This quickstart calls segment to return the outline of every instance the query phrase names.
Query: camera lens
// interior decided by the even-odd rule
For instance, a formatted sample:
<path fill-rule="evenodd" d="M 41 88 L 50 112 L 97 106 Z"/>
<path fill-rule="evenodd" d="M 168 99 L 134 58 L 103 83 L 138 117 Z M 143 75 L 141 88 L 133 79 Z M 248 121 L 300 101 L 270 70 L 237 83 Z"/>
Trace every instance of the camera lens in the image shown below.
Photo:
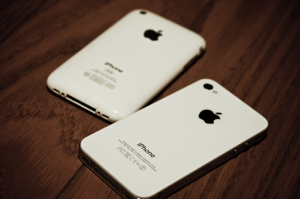
<path fill-rule="evenodd" d="M 204 83 L 204 88 L 209 90 L 213 89 L 213 86 L 210 84 L 206 83 L 205 85 Z"/>

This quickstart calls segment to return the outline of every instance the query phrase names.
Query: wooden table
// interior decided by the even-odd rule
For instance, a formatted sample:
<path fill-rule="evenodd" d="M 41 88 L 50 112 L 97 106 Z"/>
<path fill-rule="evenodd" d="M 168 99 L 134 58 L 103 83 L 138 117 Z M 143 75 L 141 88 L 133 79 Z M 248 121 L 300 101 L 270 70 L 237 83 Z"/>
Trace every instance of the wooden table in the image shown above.
<path fill-rule="evenodd" d="M 207 40 L 207 50 L 205 55 L 167 87 L 154 101 L 161 99 L 202 78 L 214 79 L 268 119 L 269 125 L 267 138 L 257 145 L 208 173 L 169 197 L 173 199 L 178 198 L 300 198 L 300 136 L 300 113 L 300 1 L 294 0 L 288 1 L 278 0 L 268 1 L 252 0 L 168 1 L 156 0 L 146 1 L 130 0 L 126 1 L 80 0 L 61 1 L 53 0 L 29 0 L 25 1 L 9 0 L 2 0 L 0 4 L 0 62 L 1 66 L 0 81 L 0 136 L 0 198 L 121 198 L 77 159 L 79 143 L 85 137 L 110 124 L 54 95 L 46 88 L 46 79 L 51 72 L 128 12 L 137 8 L 147 9 L 165 17 L 200 34 Z"/>

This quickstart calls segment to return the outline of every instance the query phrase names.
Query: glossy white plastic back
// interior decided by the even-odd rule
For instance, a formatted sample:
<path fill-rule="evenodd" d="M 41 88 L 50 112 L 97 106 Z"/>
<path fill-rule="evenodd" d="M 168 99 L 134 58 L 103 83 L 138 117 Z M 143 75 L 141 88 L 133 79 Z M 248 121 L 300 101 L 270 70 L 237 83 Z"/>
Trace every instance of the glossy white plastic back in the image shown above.
<path fill-rule="evenodd" d="M 148 11 L 136 10 L 129 13 L 88 45 L 58 68 L 48 77 L 47 84 L 50 90 L 109 121 L 114 122 L 126 117 L 144 106 L 167 85 L 182 71 L 187 64 L 201 54 L 205 47 L 205 42 L 203 38 L 197 34 L 181 26 Z M 148 36 L 152 37 L 151 32 L 147 37 L 146 30 L 151 30 L 161 35 L 157 37 L 157 40 L 151 40 Z"/>
<path fill-rule="evenodd" d="M 266 135 L 264 131 L 268 125 L 267 120 L 216 82 L 208 79 L 203 79 L 139 111 L 134 114 L 87 137 L 80 143 L 81 152 L 80 159 L 100 176 L 107 175 L 106 179 L 117 187 L 117 191 L 120 195 L 125 194 L 133 198 L 163 198 L 177 190 L 261 140 Z M 204 88 L 205 83 L 214 86 L 211 90 Z"/>

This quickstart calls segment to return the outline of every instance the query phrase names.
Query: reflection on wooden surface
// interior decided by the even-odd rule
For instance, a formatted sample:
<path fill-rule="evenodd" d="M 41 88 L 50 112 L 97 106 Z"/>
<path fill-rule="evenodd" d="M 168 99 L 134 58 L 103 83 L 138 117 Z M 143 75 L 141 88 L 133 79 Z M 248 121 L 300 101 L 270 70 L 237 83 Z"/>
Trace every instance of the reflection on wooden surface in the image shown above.
<path fill-rule="evenodd" d="M 75 106 L 53 95 L 46 87 L 46 79 L 52 71 L 128 12 L 137 8 L 143 8 L 159 14 L 200 34 L 206 39 L 207 49 L 206 54 L 157 96 L 154 101 L 158 100 L 202 78 L 209 78 L 215 80 L 267 118 L 269 122 L 268 137 L 261 143 L 215 169 L 169 197 L 173 199 L 182 198 L 299 198 L 300 163 L 299 159 L 300 143 L 299 113 L 300 97 L 300 63 L 300 8 L 299 1 L 257 1 L 228 1 L 222 0 L 200 1 L 137 1 L 133 0 L 123 1 L 85 1 L 81 0 L 69 1 L 42 0 L 12 1 L 5 0 L 0 2 L 0 61 L 1 65 L 0 82 L 0 102 L 1 106 L 0 123 L 0 198 L 121 198 L 83 165 L 77 158 L 79 142 L 86 136 L 110 124 Z"/>

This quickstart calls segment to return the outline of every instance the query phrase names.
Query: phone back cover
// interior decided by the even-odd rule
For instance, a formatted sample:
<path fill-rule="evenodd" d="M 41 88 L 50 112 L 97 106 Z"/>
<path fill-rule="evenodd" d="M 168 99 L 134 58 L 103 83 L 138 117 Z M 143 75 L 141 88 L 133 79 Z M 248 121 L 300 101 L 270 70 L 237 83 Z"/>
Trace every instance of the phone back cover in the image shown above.
<path fill-rule="evenodd" d="M 217 83 L 211 80 L 203 79 L 145 108 L 128 117 L 93 134 L 85 138 L 81 143 L 81 150 L 91 159 L 133 195 L 142 198 L 148 198 L 162 191 L 192 173 L 204 167 L 209 163 L 220 157 L 246 141 L 252 138 L 267 128 L 268 124 L 266 119 Z M 219 114 L 220 119 L 216 119 L 213 124 L 208 124 L 199 118 L 199 113 L 203 110 L 208 110 Z M 207 90 L 203 86 L 206 82 L 214 86 L 213 90 Z M 146 151 L 140 143 L 146 146 Z"/>
<path fill-rule="evenodd" d="M 201 36 L 181 26 L 148 11 L 142 15 L 139 9 L 129 13 L 74 56 L 54 71 L 49 77 L 47 82 L 48 86 L 51 90 L 56 89 L 65 94 L 71 96 L 95 109 L 103 114 L 109 116 L 109 120 L 113 122 L 123 118 L 131 114 L 145 105 L 160 91 L 177 76 L 192 59 L 198 56 L 205 47 L 205 42 Z M 159 36 L 157 41 L 153 41 L 143 35 L 148 30 L 161 31 L 162 36 Z"/>

